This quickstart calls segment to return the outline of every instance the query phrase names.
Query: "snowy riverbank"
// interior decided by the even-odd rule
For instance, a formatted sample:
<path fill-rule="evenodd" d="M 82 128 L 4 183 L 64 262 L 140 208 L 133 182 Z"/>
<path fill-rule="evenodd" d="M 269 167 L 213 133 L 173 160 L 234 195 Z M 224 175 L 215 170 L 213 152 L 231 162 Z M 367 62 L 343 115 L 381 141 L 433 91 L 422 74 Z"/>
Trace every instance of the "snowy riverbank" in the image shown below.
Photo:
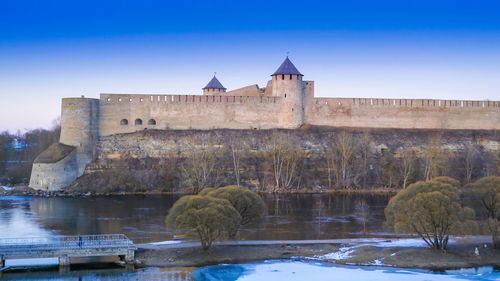
<path fill-rule="evenodd" d="M 164 242 L 139 245 L 139 249 L 136 255 L 137 265 L 142 266 L 159 266 L 163 267 L 178 266 L 201 266 L 210 264 L 231 263 L 239 263 L 269 259 L 309 259 L 339 264 L 356 265 L 371 265 L 410 268 L 443 269 L 462 268 L 491 265 L 500 267 L 500 251 L 490 249 L 488 238 L 481 236 L 455 238 L 446 252 L 428 249 L 423 241 L 419 239 L 382 239 L 378 238 L 317 240 L 277 241 L 229 241 L 216 243 L 213 248 L 205 252 L 200 249 L 198 242 L 184 242 L 176 243 Z M 480 255 L 474 253 L 477 247 Z"/>

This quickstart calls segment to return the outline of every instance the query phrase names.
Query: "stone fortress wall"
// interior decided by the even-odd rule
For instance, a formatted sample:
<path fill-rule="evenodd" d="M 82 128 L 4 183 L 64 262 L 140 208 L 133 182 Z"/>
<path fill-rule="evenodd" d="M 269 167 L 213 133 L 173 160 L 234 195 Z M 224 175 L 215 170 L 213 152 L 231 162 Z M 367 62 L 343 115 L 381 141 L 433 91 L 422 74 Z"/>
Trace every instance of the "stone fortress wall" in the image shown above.
<path fill-rule="evenodd" d="M 309 125 L 340 127 L 383 128 L 414 129 L 449 129 L 454 130 L 458 129 L 477 130 L 500 130 L 500 101 L 435 100 L 425 99 L 388 99 L 366 98 L 315 98 L 306 100 L 305 113 L 305 123 Z"/>
<path fill-rule="evenodd" d="M 61 125 L 61 133 L 59 143 L 50 147 L 39 155 L 34 161 L 29 186 L 37 189 L 48 190 L 59 189 L 70 184 L 84 172 L 86 165 L 92 161 L 96 156 L 99 137 L 99 100 L 95 99 L 94 98 L 66 98 L 62 99 Z M 62 147 L 66 147 L 66 152 L 61 152 Z"/>
<path fill-rule="evenodd" d="M 306 125 L 344 127 L 417 129 L 459 129 L 500 130 L 500 101 L 436 100 L 424 99 L 388 99 L 366 98 L 315 98 L 305 99 L 303 117 L 299 115 L 293 120 L 289 120 L 297 116 L 290 110 L 295 106 L 300 109 L 300 104 L 287 105 L 282 101 L 288 98 L 268 96 L 182 95 L 147 95 L 101 94 L 100 103 L 100 117 L 99 136 L 107 136 L 119 133 L 128 133 L 148 129 L 166 130 L 171 129 L 199 129 L 204 130 L 224 128 L 235 129 L 265 129 L 295 127 Z"/>
<path fill-rule="evenodd" d="M 66 98 L 62 100 L 61 133 L 60 144 L 74 147 L 75 152 L 68 153 L 64 158 L 58 158 L 52 162 L 46 160 L 51 156 L 43 153 L 34 162 L 30 186 L 37 189 L 56 190 L 68 185 L 84 172 L 86 166 L 96 157 L 99 138 L 150 129 L 165 130 L 183 130 L 240 129 L 247 130 L 280 128 L 297 129 L 305 125 L 337 127 L 417 129 L 470 130 L 500 130 L 500 101 L 477 101 L 410 99 L 342 98 L 314 98 L 314 81 L 302 81 L 303 76 L 287 57 L 264 88 L 253 85 L 226 92 L 226 90 L 215 76 L 203 90 L 203 95 L 151 95 L 101 94 L 100 99 L 78 98 Z"/>
<path fill-rule="evenodd" d="M 200 129 L 204 130 L 220 128 L 241 129 L 264 129 L 277 128 L 281 101 L 280 97 L 255 96 L 191 95 L 133 95 L 111 94 L 101 94 L 100 103 L 100 127 L 99 132 L 100 136 L 106 136 L 118 133 L 127 133 L 147 129 L 158 129 L 162 130 L 175 129 Z"/>

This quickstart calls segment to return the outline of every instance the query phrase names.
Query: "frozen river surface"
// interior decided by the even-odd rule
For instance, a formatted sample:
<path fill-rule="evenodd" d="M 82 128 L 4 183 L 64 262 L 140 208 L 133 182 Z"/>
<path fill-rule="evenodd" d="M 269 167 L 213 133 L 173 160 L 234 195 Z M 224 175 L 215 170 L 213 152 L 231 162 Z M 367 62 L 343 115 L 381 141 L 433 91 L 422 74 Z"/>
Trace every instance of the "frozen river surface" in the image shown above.
<path fill-rule="evenodd" d="M 459 280 L 500 280 L 500 271 L 495 270 L 491 267 L 484 267 L 476 269 L 471 269 L 455 270 L 443 272 L 435 272 L 420 270 L 399 269 L 386 267 L 335 266 L 330 264 L 315 262 L 291 261 L 265 261 L 258 263 L 227 265 L 221 265 L 209 266 L 196 269 L 192 274 L 193 279 L 197 281 L 234 281 L 238 280 L 245 281 L 281 280 L 292 281 L 326 281 L 330 280 L 339 281 L 393 280 L 402 281 L 421 281 L 428 280 L 436 281 Z"/>

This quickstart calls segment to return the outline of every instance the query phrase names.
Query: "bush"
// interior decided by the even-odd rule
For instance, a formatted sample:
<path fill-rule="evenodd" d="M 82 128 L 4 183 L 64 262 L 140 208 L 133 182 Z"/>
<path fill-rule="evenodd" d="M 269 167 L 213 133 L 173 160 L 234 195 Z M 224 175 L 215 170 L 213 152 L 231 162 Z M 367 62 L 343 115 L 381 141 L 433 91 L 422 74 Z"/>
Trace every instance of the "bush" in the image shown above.
<path fill-rule="evenodd" d="M 464 187 L 464 200 L 466 204 L 474 209 L 481 220 L 487 227 L 492 237 L 493 248 L 500 248 L 500 177 L 496 176 L 486 177 Z"/>
<path fill-rule="evenodd" d="M 462 234 L 475 230 L 474 215 L 473 209 L 461 207 L 459 196 L 458 182 L 450 178 L 441 177 L 428 181 L 422 181 L 412 184 L 406 189 L 401 191 L 389 201 L 388 205 L 385 210 L 386 220 L 386 226 L 397 232 L 416 233 L 426 242 L 429 247 L 435 249 L 446 250 L 450 234 Z"/>
<path fill-rule="evenodd" d="M 210 187 L 206 187 L 202 189 L 202 190 L 197 194 L 201 196 L 205 196 L 207 195 L 211 192 L 215 190 L 215 188 Z"/>
<path fill-rule="evenodd" d="M 237 211 L 233 208 L 230 202 L 226 200 L 213 197 L 196 195 L 186 195 L 177 200 L 169 211 L 166 220 L 166 224 L 169 229 L 184 231 L 188 235 L 197 235 L 201 242 L 202 250 L 208 250 L 216 239 L 223 237 L 225 234 L 233 232 L 239 226 L 240 220 L 240 216 Z"/>
<path fill-rule="evenodd" d="M 258 194 L 244 187 L 233 185 L 214 189 L 206 194 L 209 196 L 228 200 L 231 204 L 238 212 L 241 218 L 239 226 L 248 226 L 259 222 L 264 216 L 266 208 L 265 204 Z M 235 237 L 239 227 L 229 234 L 230 237 Z"/>

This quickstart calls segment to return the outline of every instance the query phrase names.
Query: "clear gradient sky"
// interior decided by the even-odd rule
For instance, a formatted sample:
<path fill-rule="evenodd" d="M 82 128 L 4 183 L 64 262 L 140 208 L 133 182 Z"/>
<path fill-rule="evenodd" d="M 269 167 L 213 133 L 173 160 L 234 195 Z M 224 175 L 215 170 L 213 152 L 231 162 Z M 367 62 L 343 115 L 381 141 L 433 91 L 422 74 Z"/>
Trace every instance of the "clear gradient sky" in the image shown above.
<path fill-rule="evenodd" d="M 101 1 L 0 0 L 0 129 L 14 132 L 18 129 L 49 127 L 53 119 L 60 115 L 60 98 L 76 96 L 98 97 L 100 93 L 124 93 L 201 94 L 201 89 L 215 73 L 226 88 L 231 89 L 257 83 L 263 87 L 289 51 L 290 58 L 307 79 L 316 81 L 316 96 L 331 97 L 359 97 L 500 100 L 500 0 L 418 0 L 266 1 L 197 1 L 183 0 L 175 1 Z"/>

